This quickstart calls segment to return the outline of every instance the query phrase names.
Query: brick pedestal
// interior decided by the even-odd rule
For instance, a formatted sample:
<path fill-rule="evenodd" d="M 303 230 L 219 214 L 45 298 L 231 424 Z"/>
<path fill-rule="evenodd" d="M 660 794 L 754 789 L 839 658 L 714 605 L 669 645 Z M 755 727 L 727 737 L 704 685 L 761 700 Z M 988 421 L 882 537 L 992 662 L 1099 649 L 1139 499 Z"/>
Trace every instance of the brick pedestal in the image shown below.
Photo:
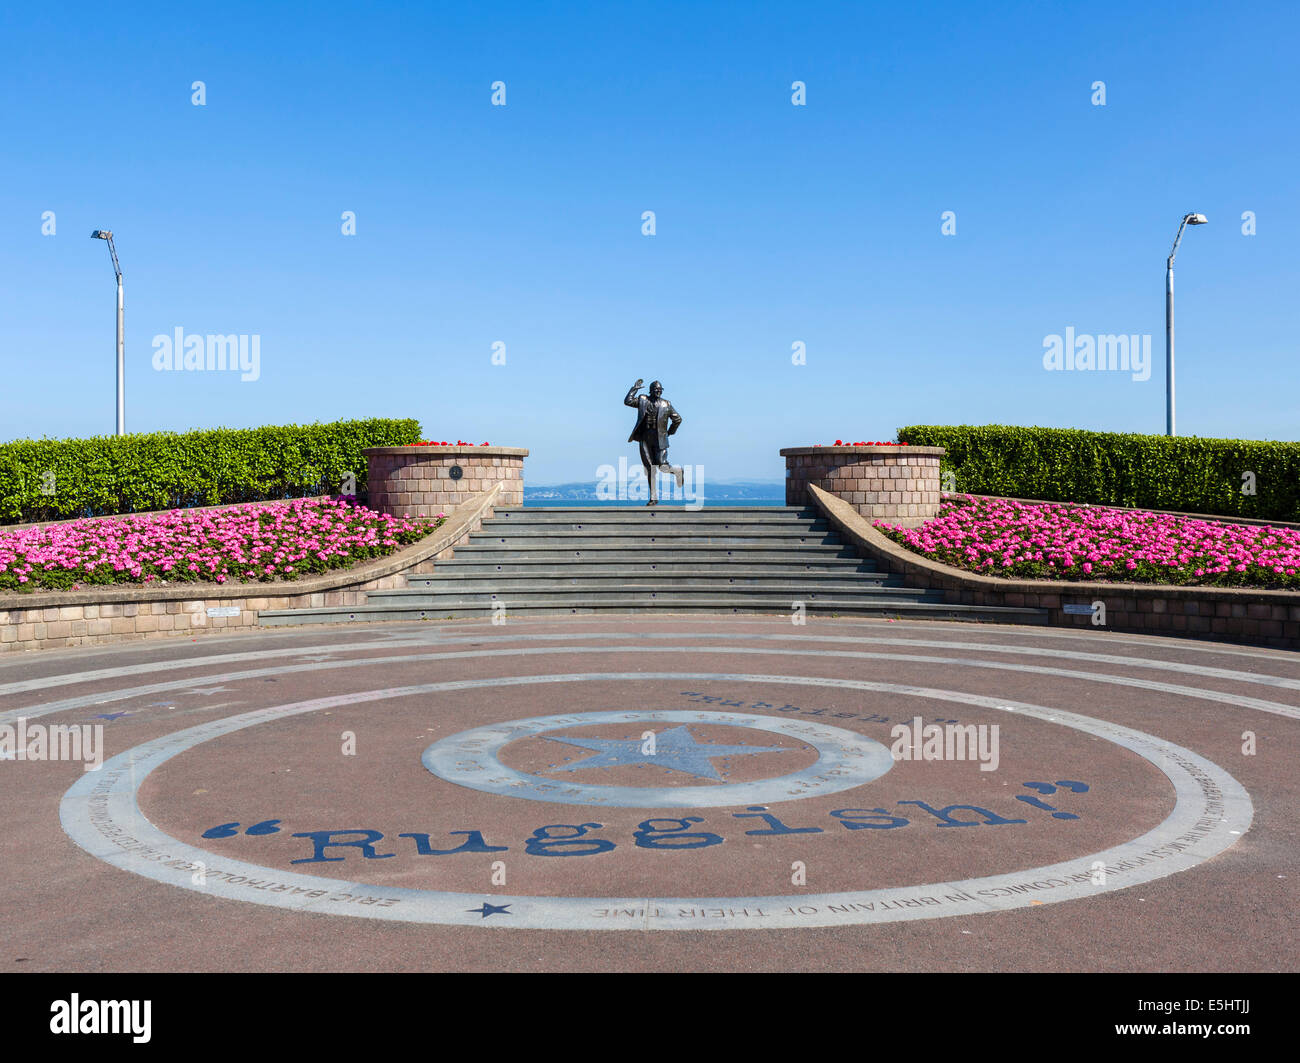
<path fill-rule="evenodd" d="M 811 483 L 851 504 L 858 513 L 869 520 L 886 519 L 893 523 L 914 526 L 938 515 L 940 499 L 940 460 L 945 453 L 944 448 L 915 446 L 824 446 L 781 449 L 780 453 L 786 460 L 786 505 L 812 505 L 806 486 Z"/>
<path fill-rule="evenodd" d="M 364 449 L 368 464 L 368 495 L 370 508 L 395 516 L 430 516 L 447 513 L 499 482 L 506 484 L 496 504 L 500 506 L 520 506 L 523 502 L 523 460 L 529 453 L 527 449 L 495 446 L 399 446 Z M 453 478 L 453 468 L 460 469 L 460 478 Z"/>

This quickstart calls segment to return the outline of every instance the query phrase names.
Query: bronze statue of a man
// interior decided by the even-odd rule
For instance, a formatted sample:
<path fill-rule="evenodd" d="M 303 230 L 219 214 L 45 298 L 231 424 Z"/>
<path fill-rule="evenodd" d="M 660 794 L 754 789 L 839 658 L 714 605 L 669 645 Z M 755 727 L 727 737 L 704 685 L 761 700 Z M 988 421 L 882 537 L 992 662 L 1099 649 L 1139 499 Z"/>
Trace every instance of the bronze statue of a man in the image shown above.
<path fill-rule="evenodd" d="M 668 464 L 668 437 L 675 433 L 683 420 L 669 401 L 662 398 L 663 386 L 658 380 L 651 383 L 648 396 L 637 396 L 637 392 L 644 384 L 640 377 L 625 396 L 625 405 L 639 409 L 637 420 L 628 442 L 639 442 L 641 460 L 646 472 L 649 488 L 648 506 L 658 505 L 657 473 L 661 471 L 674 475 L 679 489 L 684 485 L 684 470 Z"/>

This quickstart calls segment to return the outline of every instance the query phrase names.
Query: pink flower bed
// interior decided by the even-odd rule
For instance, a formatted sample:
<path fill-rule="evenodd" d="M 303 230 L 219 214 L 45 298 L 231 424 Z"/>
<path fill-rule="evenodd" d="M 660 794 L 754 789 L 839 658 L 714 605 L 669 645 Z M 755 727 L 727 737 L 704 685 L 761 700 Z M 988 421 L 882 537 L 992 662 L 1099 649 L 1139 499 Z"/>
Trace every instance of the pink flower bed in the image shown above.
<path fill-rule="evenodd" d="M 400 519 L 374 512 L 347 499 L 303 499 L 205 511 L 177 510 L 168 513 L 65 522 L 38 528 L 0 532 L 0 590 L 29 591 L 109 584 L 264 582 L 283 580 L 350 566 L 360 560 L 386 555 L 427 535 L 445 521 L 445 517 Z"/>
<path fill-rule="evenodd" d="M 906 548 L 941 562 L 981 574 L 1017 578 L 1246 587 L 1270 589 L 1300 589 L 1300 530 L 1267 526 L 1241 525 L 1133 510 L 1023 503 L 998 499 L 950 499 L 941 503 L 939 516 L 912 530 L 878 522 L 877 529 Z"/>

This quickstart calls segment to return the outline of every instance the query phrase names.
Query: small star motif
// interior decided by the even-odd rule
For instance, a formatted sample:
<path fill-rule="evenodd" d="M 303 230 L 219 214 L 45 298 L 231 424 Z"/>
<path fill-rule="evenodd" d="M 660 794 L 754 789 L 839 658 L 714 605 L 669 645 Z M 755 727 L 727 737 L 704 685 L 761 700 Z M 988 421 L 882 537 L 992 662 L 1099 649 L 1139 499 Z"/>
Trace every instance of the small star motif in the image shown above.
<path fill-rule="evenodd" d="M 485 920 L 488 916 L 496 914 L 513 914 L 508 911 L 510 904 L 499 906 L 493 905 L 485 901 L 480 908 L 467 910 L 469 914 L 476 913 L 480 914 Z"/>

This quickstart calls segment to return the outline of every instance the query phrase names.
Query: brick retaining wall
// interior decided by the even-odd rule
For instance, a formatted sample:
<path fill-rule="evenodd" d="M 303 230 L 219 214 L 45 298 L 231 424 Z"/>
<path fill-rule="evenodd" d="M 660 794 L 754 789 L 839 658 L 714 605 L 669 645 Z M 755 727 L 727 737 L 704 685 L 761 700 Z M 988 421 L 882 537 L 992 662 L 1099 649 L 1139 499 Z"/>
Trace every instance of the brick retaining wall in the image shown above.
<path fill-rule="evenodd" d="M 367 591 L 405 587 L 407 575 L 434 571 L 434 562 L 450 557 L 454 547 L 464 544 L 499 502 L 504 486 L 493 485 L 459 507 L 435 533 L 387 557 L 374 559 L 350 569 L 324 573 L 299 580 L 254 584 L 184 584 L 161 587 L 108 586 L 75 591 L 45 591 L 0 595 L 0 652 L 36 649 L 55 649 L 165 635 L 193 636 L 212 631 L 256 627 L 260 610 L 308 608 L 365 604 Z M 238 609 L 236 616 L 208 616 L 209 609 Z"/>
<path fill-rule="evenodd" d="M 1229 588 L 1010 579 L 983 576 L 937 562 L 898 545 L 878 531 L 848 503 L 814 486 L 810 491 L 811 499 L 846 540 L 911 586 L 943 590 L 945 601 L 954 604 L 1045 608 L 1052 626 L 1128 631 L 1160 635 L 1192 635 L 1292 650 L 1300 649 L 1300 592 Z M 1092 604 L 1100 600 L 1105 606 L 1105 625 L 1093 625 Z M 1065 613 L 1066 605 L 1089 607 L 1086 614 Z"/>

